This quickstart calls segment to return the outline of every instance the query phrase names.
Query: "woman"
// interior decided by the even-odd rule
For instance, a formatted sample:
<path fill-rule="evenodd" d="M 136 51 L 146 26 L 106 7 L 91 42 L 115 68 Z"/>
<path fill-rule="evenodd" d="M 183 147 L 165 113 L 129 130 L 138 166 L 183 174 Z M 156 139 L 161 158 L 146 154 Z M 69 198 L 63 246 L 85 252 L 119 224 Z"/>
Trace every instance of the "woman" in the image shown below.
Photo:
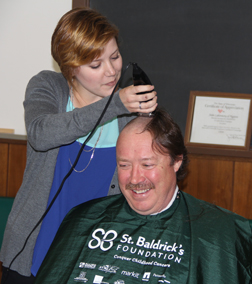
<path fill-rule="evenodd" d="M 17 254 L 21 251 L 27 237 L 41 217 L 60 186 L 61 182 L 73 164 L 82 144 L 95 125 L 121 75 L 122 59 L 118 47 L 118 30 L 102 15 L 92 9 L 74 9 L 65 14 L 60 20 L 52 37 L 52 55 L 62 72 L 42 71 L 31 79 L 27 87 L 24 104 L 25 112 L 25 120 L 28 140 L 27 147 L 27 163 L 22 184 L 17 195 L 7 224 L 1 251 L 1 261 L 3 261 L 3 283 L 32 283 L 38 269 L 63 218 L 72 207 L 89 200 L 103 196 L 119 193 L 116 171 L 115 150 L 115 145 L 119 132 L 127 122 L 133 118 L 133 113 L 140 112 L 149 113 L 155 110 L 157 103 L 156 93 L 153 86 L 130 86 L 123 89 L 117 90 L 99 126 L 83 150 L 79 161 L 66 181 L 59 195 L 43 222 L 30 236 L 23 251 L 15 258 Z M 140 92 L 150 92 L 146 94 L 136 95 Z"/>

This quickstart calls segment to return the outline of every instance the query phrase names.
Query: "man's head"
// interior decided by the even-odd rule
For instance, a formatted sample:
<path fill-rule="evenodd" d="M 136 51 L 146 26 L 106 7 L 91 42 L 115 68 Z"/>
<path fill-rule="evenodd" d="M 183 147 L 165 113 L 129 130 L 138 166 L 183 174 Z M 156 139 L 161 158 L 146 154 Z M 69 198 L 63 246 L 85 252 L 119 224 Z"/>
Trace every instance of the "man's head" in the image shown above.
<path fill-rule="evenodd" d="M 162 211 L 169 203 L 175 191 L 177 181 L 183 178 L 185 174 L 185 168 L 187 164 L 187 153 L 181 132 L 178 126 L 166 112 L 161 110 L 156 110 L 153 117 L 138 117 L 130 122 L 123 130 L 119 136 L 117 143 L 117 159 L 119 186 L 126 199 L 133 210 L 142 215 L 148 215 Z"/>

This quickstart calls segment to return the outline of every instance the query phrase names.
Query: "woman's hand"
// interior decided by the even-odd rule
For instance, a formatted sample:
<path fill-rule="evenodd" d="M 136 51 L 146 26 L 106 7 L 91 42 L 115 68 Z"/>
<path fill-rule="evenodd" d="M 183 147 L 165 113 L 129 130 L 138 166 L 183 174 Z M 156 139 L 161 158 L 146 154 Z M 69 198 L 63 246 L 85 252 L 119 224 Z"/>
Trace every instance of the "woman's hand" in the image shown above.
<path fill-rule="evenodd" d="M 157 93 L 158 92 L 154 91 L 154 86 L 150 85 L 139 85 L 137 86 L 131 85 L 119 91 L 119 96 L 124 105 L 128 110 L 130 112 L 135 112 L 148 113 L 152 112 L 156 109 L 157 105 Z M 147 92 L 149 93 L 141 94 L 136 94 L 142 92 Z"/>

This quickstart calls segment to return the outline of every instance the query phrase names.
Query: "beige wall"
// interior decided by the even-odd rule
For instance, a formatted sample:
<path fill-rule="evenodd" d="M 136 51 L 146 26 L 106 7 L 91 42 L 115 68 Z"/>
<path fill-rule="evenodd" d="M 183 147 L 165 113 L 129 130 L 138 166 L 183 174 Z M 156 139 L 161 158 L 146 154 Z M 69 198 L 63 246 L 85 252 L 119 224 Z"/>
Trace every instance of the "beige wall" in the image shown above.
<path fill-rule="evenodd" d="M 14 129 L 15 134 L 26 134 L 25 130 L 23 104 L 25 89 L 29 79 L 40 71 L 45 69 L 50 70 L 57 70 L 57 66 L 51 57 L 50 48 L 51 35 L 60 17 L 72 7 L 72 0 L 0 0 L 0 94 L 0 128 L 9 128 Z"/>

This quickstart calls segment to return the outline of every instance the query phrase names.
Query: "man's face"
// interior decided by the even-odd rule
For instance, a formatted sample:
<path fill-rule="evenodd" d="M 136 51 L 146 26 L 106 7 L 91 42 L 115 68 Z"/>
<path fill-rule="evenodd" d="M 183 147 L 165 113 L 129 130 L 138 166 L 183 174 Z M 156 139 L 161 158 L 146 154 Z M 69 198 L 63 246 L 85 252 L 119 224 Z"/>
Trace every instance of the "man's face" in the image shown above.
<path fill-rule="evenodd" d="M 118 140 L 117 147 L 117 156 L 118 176 L 120 189 L 133 210 L 142 215 L 147 215 L 159 212 L 163 210 L 167 206 L 173 195 L 176 187 L 176 174 L 182 162 L 181 160 L 175 161 L 173 165 L 169 155 L 163 154 L 152 148 L 152 139 L 151 134 L 147 131 L 140 134 L 138 129 L 131 129 L 122 132 Z"/>

